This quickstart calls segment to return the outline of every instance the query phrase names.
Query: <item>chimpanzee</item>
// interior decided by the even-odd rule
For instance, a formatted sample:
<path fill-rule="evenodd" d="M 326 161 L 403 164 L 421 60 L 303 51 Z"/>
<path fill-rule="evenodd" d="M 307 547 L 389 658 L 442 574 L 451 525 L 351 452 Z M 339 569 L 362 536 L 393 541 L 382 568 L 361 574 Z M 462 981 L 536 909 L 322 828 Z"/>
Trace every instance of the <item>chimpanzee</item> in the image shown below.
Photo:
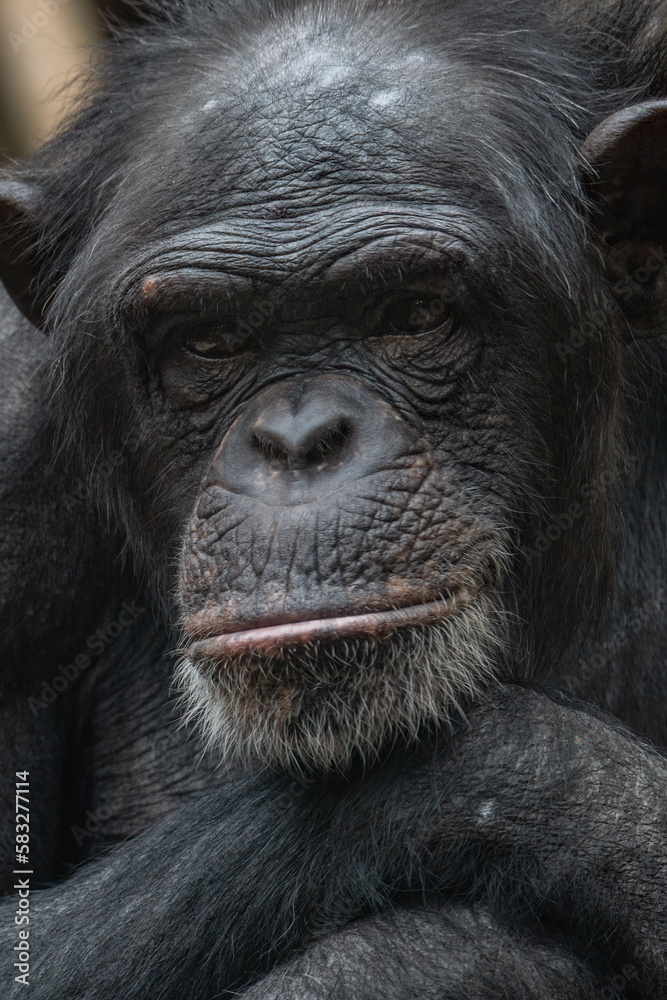
<path fill-rule="evenodd" d="M 3 835 L 5 976 L 0 995 L 50 998 L 312 997 L 657 998 L 667 996 L 667 763 L 640 735 L 664 746 L 667 735 L 661 649 L 664 594 L 664 261 L 667 106 L 635 71 L 637 46 L 612 87 L 607 34 L 556 30 L 544 15 L 508 2 L 339 0 L 190 0 L 112 44 L 84 105 L 58 137 L 4 180 L 0 194 L 0 275 L 26 320 L 4 302 L 2 439 L 3 791 L 13 815 Z M 190 725 L 182 729 L 170 691 L 176 642 Z M 198 765 L 195 726 L 209 735 Z"/>

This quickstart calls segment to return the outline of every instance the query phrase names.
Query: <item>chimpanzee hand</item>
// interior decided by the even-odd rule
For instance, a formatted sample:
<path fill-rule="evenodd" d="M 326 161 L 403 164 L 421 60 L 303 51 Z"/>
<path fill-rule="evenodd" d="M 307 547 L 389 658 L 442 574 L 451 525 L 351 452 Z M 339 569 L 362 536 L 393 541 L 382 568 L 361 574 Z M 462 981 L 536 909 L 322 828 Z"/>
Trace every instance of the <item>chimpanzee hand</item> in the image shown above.
<path fill-rule="evenodd" d="M 174 815 L 146 834 L 34 899 L 37 927 L 32 946 L 31 987 L 37 1000 L 201 998 L 233 992 L 311 942 L 319 926 L 342 925 L 425 894 L 464 892 L 485 903 L 500 925 L 511 920 L 536 936 L 565 930 L 573 948 L 593 956 L 603 975 L 627 975 L 626 997 L 664 999 L 667 980 L 667 763 L 614 723 L 555 697 L 508 685 L 472 714 L 464 733 L 433 748 L 399 756 L 361 782 L 310 788 L 290 796 L 290 779 L 267 775 L 243 778 Z M 558 952 L 546 952 L 541 977 L 528 997 L 556 996 L 565 989 L 567 966 L 558 985 Z M 478 959 L 492 970 L 509 932 L 500 930 L 497 942 Z M 13 945 L 15 901 L 4 903 L 6 938 Z M 502 996 L 504 969 L 487 986 L 488 998 Z M 539 945 L 528 940 L 526 964 L 536 963 Z M 572 971 L 571 982 L 585 990 L 587 978 Z M 378 984 L 376 993 L 392 997 L 390 968 L 388 990 Z M 443 976 L 452 959 L 443 947 Z"/>

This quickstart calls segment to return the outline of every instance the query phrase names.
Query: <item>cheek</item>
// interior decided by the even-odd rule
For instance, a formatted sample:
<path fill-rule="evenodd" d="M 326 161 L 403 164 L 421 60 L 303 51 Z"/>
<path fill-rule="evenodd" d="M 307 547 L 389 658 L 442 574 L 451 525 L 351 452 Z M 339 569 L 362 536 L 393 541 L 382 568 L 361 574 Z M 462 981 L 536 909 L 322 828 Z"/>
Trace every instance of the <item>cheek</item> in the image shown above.
<path fill-rule="evenodd" d="M 484 342 L 481 332 L 460 329 L 449 335 L 433 334 L 389 337 L 368 341 L 369 361 L 378 379 L 397 401 L 404 400 L 407 413 L 422 420 L 443 421 L 443 416 L 440 407 L 460 393 L 467 377 L 479 366 L 483 353 Z"/>

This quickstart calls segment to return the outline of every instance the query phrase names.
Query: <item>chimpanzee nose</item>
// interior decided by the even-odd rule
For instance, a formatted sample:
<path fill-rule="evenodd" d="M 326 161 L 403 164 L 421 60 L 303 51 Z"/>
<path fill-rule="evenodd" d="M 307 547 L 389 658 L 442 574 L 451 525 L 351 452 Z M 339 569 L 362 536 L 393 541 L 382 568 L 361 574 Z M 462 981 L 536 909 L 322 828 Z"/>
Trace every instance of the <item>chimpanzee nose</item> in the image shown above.
<path fill-rule="evenodd" d="M 402 457 L 414 450 L 417 435 L 393 407 L 363 382 L 351 376 L 333 374 L 290 379 L 267 387 L 251 400 L 226 434 L 209 470 L 207 481 L 230 491 L 256 497 L 269 505 L 292 505 L 312 502 L 338 489 L 345 483 L 391 467 Z"/>
<path fill-rule="evenodd" d="M 322 472 L 345 460 L 345 453 L 353 444 L 360 431 L 359 420 L 341 407 L 328 408 L 322 405 L 322 401 L 311 397 L 296 413 L 284 405 L 259 415 L 253 427 L 253 442 L 258 452 L 270 467 L 276 471 L 284 470 L 317 473 Z"/>

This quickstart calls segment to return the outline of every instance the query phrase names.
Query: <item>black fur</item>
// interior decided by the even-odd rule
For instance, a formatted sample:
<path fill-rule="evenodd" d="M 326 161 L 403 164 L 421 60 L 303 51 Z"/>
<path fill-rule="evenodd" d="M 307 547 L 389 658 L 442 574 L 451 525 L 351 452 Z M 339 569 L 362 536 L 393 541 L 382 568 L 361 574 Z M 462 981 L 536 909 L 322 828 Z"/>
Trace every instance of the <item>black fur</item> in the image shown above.
<path fill-rule="evenodd" d="M 3 410 L 0 511 L 4 531 L 0 602 L 3 643 L 5 802 L 13 814 L 14 770 L 31 770 L 34 887 L 59 880 L 33 895 L 30 986 L 43 998 L 213 998 L 246 989 L 250 999 L 301 997 L 661 998 L 667 996 L 667 829 L 665 760 L 612 719 L 557 692 L 563 688 L 607 710 L 659 747 L 667 743 L 664 685 L 664 346 L 660 328 L 638 345 L 640 312 L 661 319 L 660 273 L 635 282 L 629 307 L 618 276 L 630 253 L 620 237 L 611 263 L 597 231 L 597 189 L 579 151 L 587 135 L 610 111 L 662 91 L 662 59 L 648 2 L 600 15 L 552 4 L 545 13 L 512 3 L 196 2 L 158 5 L 147 27 L 117 36 L 91 85 L 90 98 L 61 135 L 15 172 L 0 193 L 0 273 L 15 301 L 50 336 L 47 343 L 3 302 L 3 381 L 16 387 Z M 381 686 L 412 680 L 401 651 L 417 649 L 419 628 L 380 643 L 326 643 L 267 661 L 258 681 L 255 653 L 238 665 L 246 719 L 274 732 L 289 707 L 285 741 L 302 728 L 284 759 L 265 738 L 272 769 L 200 749 L 178 720 L 170 687 L 179 613 L 189 646 L 216 633 L 189 623 L 214 607 L 233 607 L 244 628 L 267 622 L 276 580 L 290 620 L 381 611 L 400 602 L 390 587 L 454 593 L 463 579 L 491 594 L 489 609 L 469 621 L 496 631 L 446 705 L 417 700 L 410 723 L 389 712 Z M 213 457 L 254 401 L 303 379 L 331 375 L 358 385 L 386 459 L 364 477 L 365 492 L 345 481 L 337 519 L 316 526 L 319 548 L 305 548 L 285 506 L 275 548 L 264 546 L 267 522 L 258 506 L 225 499 L 234 463 Z M 188 376 L 173 340 L 155 341 L 163 313 L 201 309 L 212 296 L 201 272 L 225 268 L 235 252 L 237 277 L 255 276 L 254 298 L 277 318 L 253 365 Z M 455 245 L 436 252 L 458 309 L 451 334 L 376 349 L 361 318 L 366 300 L 404 282 L 406 271 L 444 240 Z M 397 244 L 407 224 L 388 221 L 397 201 L 409 208 L 412 229 L 431 238 L 377 275 L 364 259 L 330 303 L 318 269 L 364 247 L 367 204 Z M 386 109 L 401 61 L 416 51 L 425 57 L 404 71 L 414 93 L 399 121 Z M 322 46 L 351 68 L 332 101 L 321 97 Z M 343 708 L 321 733 L 332 744 L 324 765 L 313 736 L 328 684 Z M 89 662 L 51 705 L 43 691 L 83 650 Z M 351 714 L 374 693 L 370 744 L 352 740 Z M 385 404 L 410 445 L 398 454 L 381 427 Z M 15 944 L 13 879 L 9 876 L 2 940 Z M 7 875 L 15 862 L 13 818 L 0 840 Z M 349 305 L 344 336 L 326 324 L 342 296 Z M 9 959 L 0 996 L 21 995 Z M 659 224 L 644 220 L 642 239 L 660 242 Z M 321 688 L 313 699 L 304 683 L 320 666 Z M 423 488 L 411 476 L 422 460 L 432 469 Z M 109 643 L 97 631 L 119 621 L 122 633 Z M 252 580 L 239 560 L 258 550 Z M 524 678 L 549 682 L 544 691 L 518 685 Z M 230 307 L 226 285 L 213 316 Z M 293 330 L 308 320 L 307 348 Z M 292 687 L 267 688 L 283 671 Z"/>

